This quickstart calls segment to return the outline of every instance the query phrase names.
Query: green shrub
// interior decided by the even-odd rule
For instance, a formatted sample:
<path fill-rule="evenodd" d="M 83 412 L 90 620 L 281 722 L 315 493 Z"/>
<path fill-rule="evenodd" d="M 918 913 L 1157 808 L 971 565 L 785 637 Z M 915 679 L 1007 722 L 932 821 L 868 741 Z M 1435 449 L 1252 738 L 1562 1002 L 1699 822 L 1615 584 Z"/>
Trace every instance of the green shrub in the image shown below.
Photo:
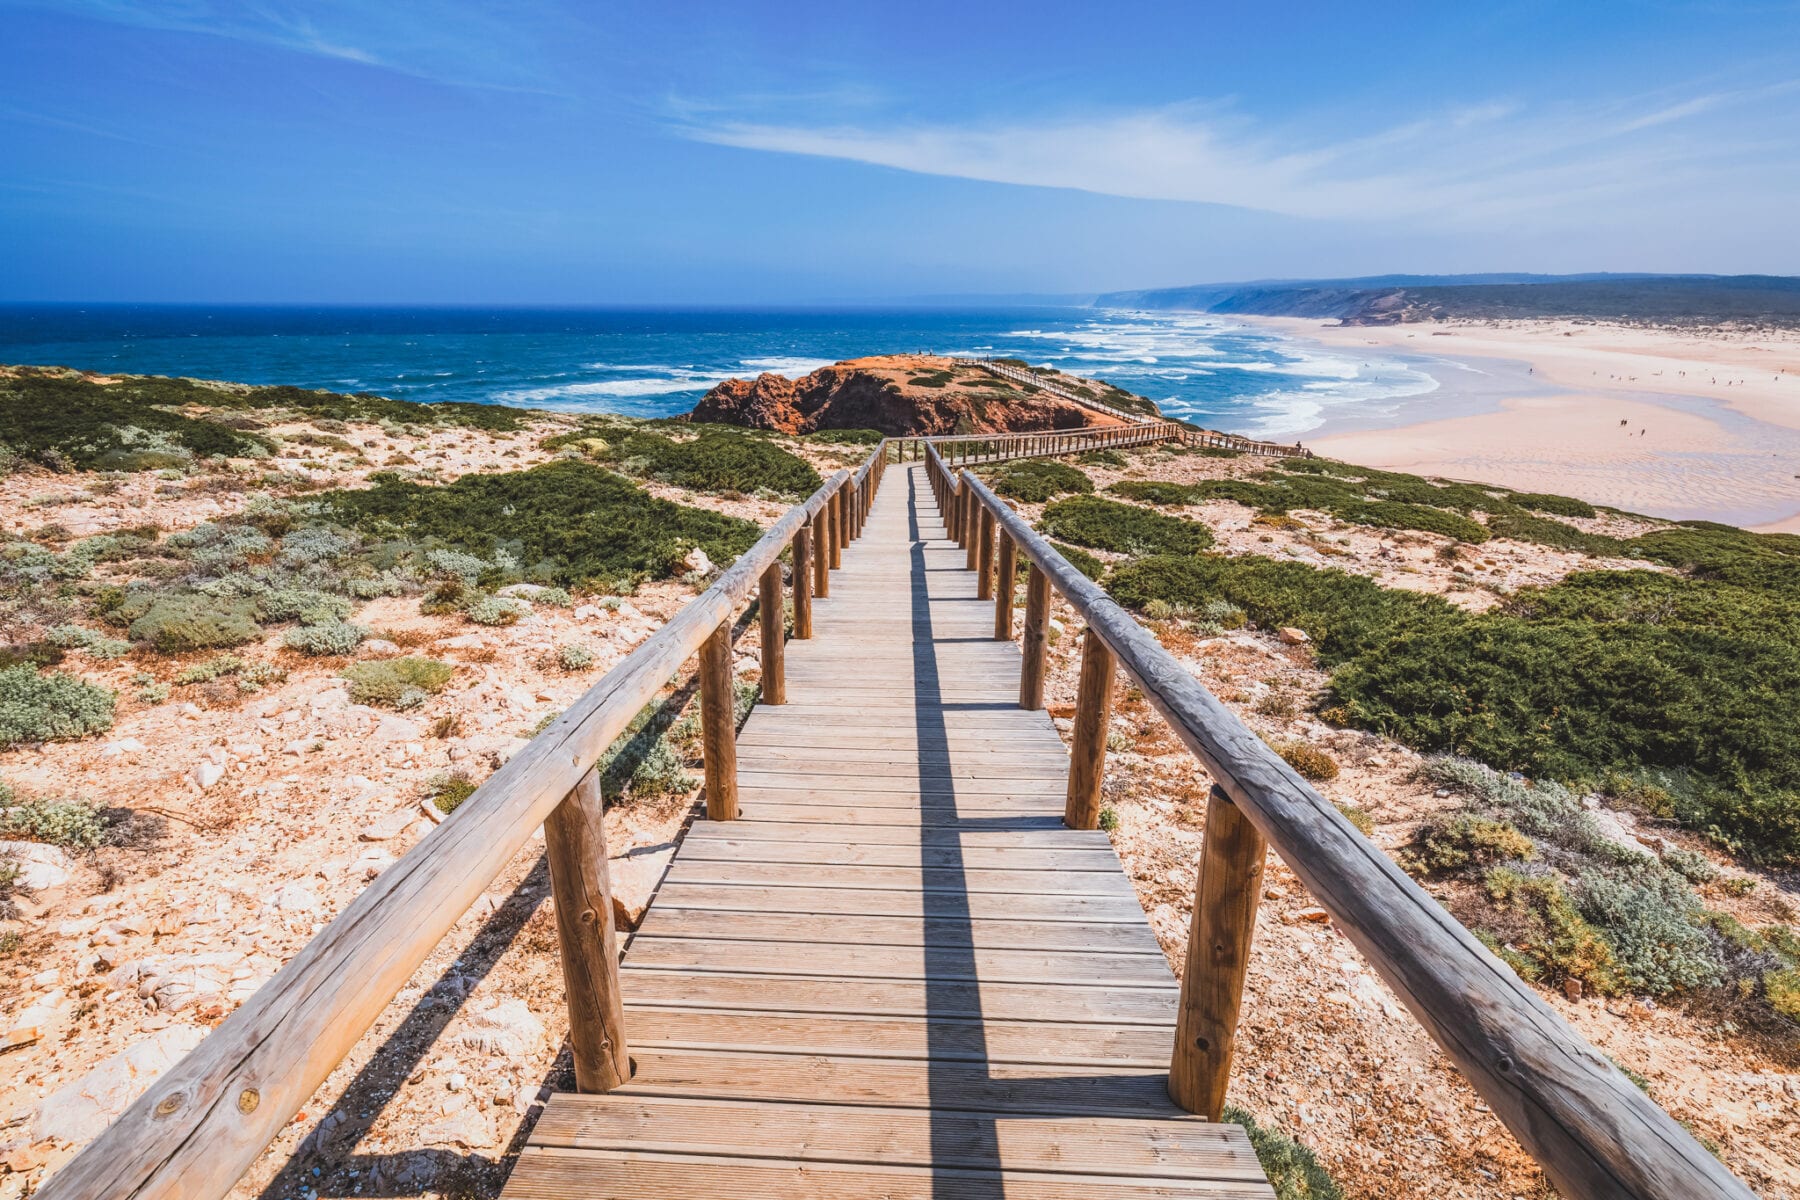
<path fill-rule="evenodd" d="M 464 610 L 468 620 L 476 624 L 487 626 L 509 626 L 516 623 L 531 611 L 526 604 L 508 597 L 484 595 L 473 600 Z"/>
<path fill-rule="evenodd" d="M 262 620 L 277 622 L 295 620 L 304 625 L 319 625 L 340 623 L 346 620 L 354 610 L 354 604 L 344 597 L 309 589 L 295 588 L 277 588 L 258 598 L 257 606 Z"/>
<path fill-rule="evenodd" d="M 1094 466 L 1109 467 L 1117 469 L 1127 467 L 1128 461 L 1124 455 L 1117 451 L 1107 449 L 1084 452 L 1077 456 L 1076 462 L 1084 466 Z"/>
<path fill-rule="evenodd" d="M 71 740 L 112 728 L 115 703 L 114 693 L 61 672 L 40 675 L 33 666 L 23 665 L 0 669 L 0 750 L 25 742 Z"/>
<path fill-rule="evenodd" d="M 0 378 L 0 445 L 12 454 L 54 469 L 135 471 L 184 466 L 198 456 L 266 456 L 267 442 L 214 423 L 163 410 L 141 398 L 129 382 L 104 387 L 84 379 L 43 373 L 24 372 Z"/>
<path fill-rule="evenodd" d="M 1507 862 L 1528 860 L 1536 857 L 1536 848 L 1532 840 L 1506 821 L 1489 819 L 1463 812 L 1443 823 L 1429 826 L 1422 830 L 1410 851 L 1403 856 L 1403 865 L 1421 874 L 1455 871 L 1472 866 L 1485 867 Z"/>
<path fill-rule="evenodd" d="M 218 678 L 236 674 L 245 667 L 245 660 L 235 655 L 221 655 L 202 663 L 191 665 L 178 672 L 173 681 L 176 685 L 186 686 L 211 681 Z"/>
<path fill-rule="evenodd" d="M 427 781 L 425 797 L 441 812 L 447 815 L 453 812 L 477 790 L 477 785 L 464 771 L 435 774 Z"/>
<path fill-rule="evenodd" d="M 368 635 L 364 627 L 341 621 L 301 626 L 288 630 L 283 639 L 284 646 L 300 653 L 312 656 L 340 656 L 352 653 Z"/>
<path fill-rule="evenodd" d="M 1125 504 L 1090 496 L 1079 496 L 1050 504 L 1045 511 L 1039 527 L 1053 537 L 1077 545 L 1131 555 L 1153 554 L 1194 555 L 1212 544 L 1211 530 L 1198 522 L 1162 514 L 1135 505 Z"/>
<path fill-rule="evenodd" d="M 355 663 L 345 668 L 341 675 L 349 682 L 350 697 L 356 703 L 394 708 L 403 710 L 418 707 L 430 696 L 442 691 L 454 673 L 454 667 L 450 664 L 420 657 L 410 656 L 396 659 Z"/>
<path fill-rule="evenodd" d="M 1325 782 L 1338 778 L 1339 766 L 1329 753 L 1318 747 L 1303 741 L 1291 740 L 1274 744 L 1274 749 L 1303 778 L 1313 782 Z"/>
<path fill-rule="evenodd" d="M 1551 494 L 1513 492 L 1507 498 L 1513 503 L 1530 510 L 1566 517 L 1583 518 L 1595 518 L 1598 514 L 1593 505 L 1579 499 Z"/>
<path fill-rule="evenodd" d="M 1599 994 L 1614 994 L 1622 988 L 1617 963 L 1610 943 L 1584 919 L 1554 875 L 1528 876 L 1502 865 L 1489 871 L 1484 879 L 1489 894 L 1496 903 L 1521 919 L 1523 935 L 1508 941 L 1521 942 L 1517 951 L 1534 962 L 1550 982 L 1572 977 Z"/>
<path fill-rule="evenodd" d="M 1681 879 L 1669 872 L 1594 865 L 1580 869 L 1573 890 L 1574 901 L 1583 918 L 1599 929 L 1612 949 L 1619 981 L 1632 991 L 1661 995 L 1713 987 L 1722 982 L 1722 964 L 1715 946 L 1696 921 L 1702 908 Z"/>
<path fill-rule="evenodd" d="M 1042 459 L 1034 460 L 1026 459 L 1004 463 L 994 471 L 994 492 L 1028 503 L 1042 503 L 1061 495 L 1073 493 L 1084 494 L 1093 492 L 1093 485 L 1088 476 L 1077 468 L 1057 461 Z"/>
<path fill-rule="evenodd" d="M 256 621 L 258 606 L 252 599 L 213 597 L 194 592 L 164 593 L 139 593 L 129 598 L 117 611 L 118 618 L 129 620 L 128 633 L 133 641 L 145 642 L 161 653 L 180 653 L 202 649 L 230 648 L 261 639 L 262 632 Z"/>
<path fill-rule="evenodd" d="M 1195 503 L 1199 497 L 1199 490 L 1189 485 L 1164 481 L 1128 480 L 1109 485 L 1107 491 L 1130 500 L 1162 506 L 1182 506 Z"/>
<path fill-rule="evenodd" d="M 657 699 L 638 712 L 621 735 L 608 747 L 597 765 L 603 796 L 609 804 L 630 795 L 637 798 L 683 793 L 695 785 L 675 744 L 698 737 L 698 716 L 680 717 L 678 707 L 668 698 Z M 740 705 L 741 695 L 734 689 L 734 710 Z"/>
<path fill-rule="evenodd" d="M 1586 533 L 1564 522 L 1523 512 L 1497 514 L 1489 519 L 1487 529 L 1492 536 L 1509 538 L 1601 557 L 1629 556 L 1628 544 L 1622 540 L 1602 535 Z"/>
<path fill-rule="evenodd" d="M 803 498 L 823 485 L 819 474 L 803 459 L 773 444 L 765 435 L 724 426 L 704 426 L 692 437 L 680 441 L 641 429 L 605 439 L 585 439 L 579 447 L 626 472 L 697 491 L 724 494 L 750 494 L 765 492 L 793 499 Z M 566 437 L 548 439 L 544 445 L 554 448 L 566 443 Z"/>
<path fill-rule="evenodd" d="M 583 463 L 566 461 L 508 474 L 468 475 L 445 487 L 427 487 L 378 474 L 371 489 L 323 493 L 317 502 L 340 523 L 380 536 L 435 542 L 490 560 L 504 549 L 527 576 L 567 587 L 588 584 L 625 591 L 646 580 L 674 577 L 686 571 L 682 561 L 696 544 L 716 563 L 728 563 L 754 543 L 762 531 L 753 523 L 657 499 L 625 478 Z"/>
<path fill-rule="evenodd" d="M 1278 1200 L 1342 1200 L 1343 1192 L 1308 1148 L 1277 1130 L 1260 1125 L 1249 1112 L 1228 1104 L 1223 1113 L 1223 1121 L 1238 1124 L 1245 1129 L 1259 1162 Z"/>
<path fill-rule="evenodd" d="M 38 799 L 15 801 L 9 788 L 0 783 L 0 839 L 32 841 L 74 849 L 91 849 L 100 845 L 106 840 L 109 822 L 97 807 L 88 801 L 77 799 Z"/>
<path fill-rule="evenodd" d="M 1774 1011 L 1791 1020 L 1800 1022 L 1800 969 L 1790 968 L 1768 972 L 1763 977 L 1764 995 L 1769 1005 Z"/>
<path fill-rule="evenodd" d="M 822 429 L 803 435 L 800 440 L 805 442 L 856 446 L 875 446 L 887 435 L 876 429 L 858 428 L 856 429 Z"/>
<path fill-rule="evenodd" d="M 1351 825 L 1366 837 L 1372 837 L 1375 830 L 1375 824 L 1371 815 L 1364 809 L 1358 806 L 1337 802 L 1333 804 Z"/>
<path fill-rule="evenodd" d="M 566 644 L 556 648 L 555 657 L 557 664 L 562 670 L 572 672 L 584 670 L 592 666 L 596 659 L 594 652 L 586 646 L 574 644 Z"/>

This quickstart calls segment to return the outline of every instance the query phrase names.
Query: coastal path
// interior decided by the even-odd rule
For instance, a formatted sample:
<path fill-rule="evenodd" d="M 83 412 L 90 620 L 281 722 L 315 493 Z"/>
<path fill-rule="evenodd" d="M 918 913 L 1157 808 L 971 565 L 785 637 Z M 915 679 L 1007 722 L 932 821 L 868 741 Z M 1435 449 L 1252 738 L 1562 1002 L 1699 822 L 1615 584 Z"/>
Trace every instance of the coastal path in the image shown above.
<path fill-rule="evenodd" d="M 1097 583 L 1084 576 L 960 461 L 1079 452 L 1096 437 L 1164 436 L 1141 426 L 1001 440 L 884 439 L 855 471 L 838 471 L 505 763 L 36 1192 L 39 1200 L 222 1200 L 322 1085 L 456 924 L 541 828 L 554 904 L 576 1092 L 555 1097 L 531 1132 L 506 1189 L 508 1197 L 860 1200 L 1135 1200 L 1272 1196 L 1241 1129 L 1222 1118 L 1267 851 L 1280 857 L 1563 1195 L 1624 1200 L 1751 1199 L 1751 1191 L 1251 731 Z M 1098 821 L 1114 687 L 1125 675 L 1211 780 L 1188 943 L 1177 985 Z M 596 766 L 637 717 L 697 657 L 706 802 L 620 964 Z M 1080 671 L 1067 750 L 1044 710 L 1052 598 L 1080 623 Z M 760 629 L 761 701 L 738 729 L 733 631 L 752 602 Z"/>

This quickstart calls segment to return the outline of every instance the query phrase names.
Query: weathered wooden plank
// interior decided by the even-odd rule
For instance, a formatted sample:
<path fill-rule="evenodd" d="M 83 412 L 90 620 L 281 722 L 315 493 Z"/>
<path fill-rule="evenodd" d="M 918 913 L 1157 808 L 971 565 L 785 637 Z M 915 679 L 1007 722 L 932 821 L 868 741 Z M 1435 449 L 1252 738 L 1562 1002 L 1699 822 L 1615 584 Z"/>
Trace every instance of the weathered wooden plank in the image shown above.
<path fill-rule="evenodd" d="M 917 824 L 903 827 L 880 825 L 840 828 L 826 827 L 814 822 L 743 822 L 727 826 L 697 821 L 687 833 L 682 854 L 713 840 L 724 840 L 836 844 L 920 846 L 921 836 Z M 1075 831 L 1064 828 L 1058 823 L 1055 827 L 1014 830 L 971 828 L 951 835 L 935 834 L 932 844 L 944 844 L 945 837 L 953 837 L 952 844 L 966 848 L 1008 849 L 1012 848 L 1063 849 L 1086 849 L 1112 853 L 1109 837 L 1100 831 Z"/>
<path fill-rule="evenodd" d="M 1043 895 L 1027 893 L 892 891 L 826 887 L 733 885 L 666 880 L 658 891 L 657 904 L 692 908 L 799 913 L 842 913 L 848 915 L 948 916 L 961 915 L 997 919 L 1143 922 L 1143 911 L 1133 895 Z"/>
<path fill-rule="evenodd" d="M 640 925 L 636 937 L 690 938 L 943 947 L 964 946 L 999 949 L 1060 950 L 1105 953 L 1161 954 L 1159 943 L 1143 923 L 1090 923 L 1059 921 L 977 920 L 964 917 L 927 919 L 880 916 L 763 913 L 759 914 L 680 908 L 659 903 L 652 906 Z"/>
<path fill-rule="evenodd" d="M 933 1016 L 928 1022 L 912 1017 L 667 1008 L 629 1003 L 626 1009 L 635 1044 L 696 1050 L 773 1051 L 852 1057 L 904 1058 L 985 1063 L 1100 1064 L 1154 1070 L 1165 1066 L 1174 1029 L 1159 1025 L 1122 1025 L 1035 1020 L 1027 1021 Z"/>
<path fill-rule="evenodd" d="M 982 869 L 1006 869 L 1031 872 L 1102 872 L 1116 875 L 1121 868 L 1116 855 L 1105 849 L 1056 850 L 1027 847 L 994 848 L 966 847 L 953 843 L 945 845 L 885 843 L 870 845 L 842 841 L 794 840 L 736 840 L 714 838 L 688 842 L 680 857 L 683 862 L 704 861 L 761 862 L 772 864 L 803 864 Z"/>
<path fill-rule="evenodd" d="M 1267 1200 L 1275 1195 L 1267 1184 L 1247 1181 L 1180 1181 L 1023 1172 L 889 1166 L 786 1163 L 762 1159 L 530 1148 L 521 1156 L 505 1192 L 507 1200 L 770 1200 L 993 1200 L 1001 1195 L 1013 1200 Z"/>
<path fill-rule="evenodd" d="M 763 1053 L 703 1052 L 644 1048 L 635 1055 L 636 1074 L 613 1094 L 620 1096 L 717 1096 L 764 1100 L 932 1107 L 935 1111 L 997 1111 L 1020 1114 L 1145 1117 L 1174 1120 L 1186 1115 L 1166 1098 L 1166 1071 L 1061 1064 L 990 1064 Z"/>
<path fill-rule="evenodd" d="M 694 859 L 678 855 L 665 876 L 665 883 L 723 884 L 791 888 L 846 888 L 910 893 L 1007 894 L 1066 897 L 1079 896 L 1110 896 L 1135 900 L 1135 891 L 1119 872 L 1051 872 L 998 869 L 872 866 L 853 864 L 814 864 L 799 872 L 791 864 L 717 859 Z"/>
<path fill-rule="evenodd" d="M 1166 986 L 1173 982 L 1166 959 L 1160 953 L 1099 955 L 1065 951 L 976 949 L 964 945 L 900 947 L 766 941 L 675 939 L 637 936 L 632 940 L 630 960 L 633 968 L 816 976 L 824 966 L 834 978 L 853 979 L 928 980 L 932 983 L 969 981 L 1087 985 L 1100 978 L 1135 986 Z"/>
<path fill-rule="evenodd" d="M 533 1131 L 531 1146 L 668 1153 L 711 1144 L 734 1156 L 792 1161 L 1047 1170 L 1059 1173 L 1163 1178 L 1259 1181 L 1264 1177 L 1242 1127 L 1191 1120 L 1074 1120 L 987 1113 L 936 1114 L 926 1109 L 864 1106 L 803 1105 L 680 1098 L 645 1100 L 630 1105 L 570 1095 L 553 1097 Z"/>
<path fill-rule="evenodd" d="M 671 1007 L 798 1013 L 845 1013 L 939 1019 L 949 1017 L 1137 1025 L 1174 1026 L 1178 993 L 1174 987 L 1073 986 L 1032 983 L 924 983 L 920 981 L 643 970 L 631 966 L 628 959 L 621 975 L 632 1003 Z M 1176 1110 L 1166 1094 L 1166 1065 L 1158 1072 L 1158 1109 Z"/>

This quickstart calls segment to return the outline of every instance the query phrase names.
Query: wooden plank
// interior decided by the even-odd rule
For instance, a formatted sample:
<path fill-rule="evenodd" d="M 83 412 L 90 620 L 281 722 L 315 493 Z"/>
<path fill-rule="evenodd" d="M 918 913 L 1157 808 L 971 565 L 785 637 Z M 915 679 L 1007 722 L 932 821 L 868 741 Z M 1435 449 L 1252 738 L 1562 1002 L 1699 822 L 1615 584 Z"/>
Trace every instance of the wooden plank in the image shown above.
<path fill-rule="evenodd" d="M 916 831 L 921 827 L 966 827 L 972 819 L 993 827 L 1055 831 L 1063 828 L 1061 814 L 1050 805 L 1016 806 L 978 810 L 965 806 L 963 813 L 940 810 L 911 811 L 826 804 L 815 802 L 784 804 L 765 799 L 757 801 L 754 808 L 740 808 L 740 821 L 807 822 L 858 826 L 866 822 L 896 825 Z"/>
<path fill-rule="evenodd" d="M 680 855 L 681 861 L 756 861 L 775 864 L 814 864 L 985 869 L 1001 868 L 1027 871 L 1104 872 L 1116 875 L 1121 870 L 1117 856 L 1107 849 L 1055 850 L 1032 847 L 995 848 L 964 847 L 947 838 L 949 845 L 892 844 L 868 845 L 842 841 L 796 840 L 753 840 L 710 838 L 690 842 Z"/>
<path fill-rule="evenodd" d="M 1144 914 L 1134 895 L 1042 895 L 1030 893 L 907 892 L 802 886 L 755 886 L 665 880 L 658 892 L 656 904 L 691 908 L 798 913 L 839 913 L 848 915 L 959 916 L 993 919 L 1143 922 Z"/>
<path fill-rule="evenodd" d="M 636 1074 L 612 1094 L 619 1096 L 711 1096 L 799 1102 L 928 1106 L 935 1111 L 999 1111 L 1019 1114 L 1180 1118 L 1186 1115 L 1166 1097 L 1166 1071 L 1066 1064 L 991 1064 L 764 1053 L 643 1049 L 635 1053 Z"/>
<path fill-rule="evenodd" d="M 943 947 L 962 945 L 996 949 L 1062 950 L 1107 953 L 1161 954 L 1156 938 L 1143 923 L 1090 923 L 1053 921 L 943 919 L 805 914 L 752 914 L 678 908 L 659 903 L 652 906 L 639 926 L 636 937 L 692 938 Z"/>
<path fill-rule="evenodd" d="M 1179 992 L 1173 987 L 1072 986 L 1031 983 L 922 983 L 917 981 L 693 972 L 637 969 L 627 960 L 621 974 L 632 1003 L 668 1007 L 801 1013 L 843 1013 L 939 1019 L 950 1017 L 1173 1027 Z M 1165 1066 L 1159 1073 L 1160 1103 L 1173 1109 L 1163 1089 L 1168 1074 Z"/>
<path fill-rule="evenodd" d="M 824 843 L 867 845 L 896 844 L 918 847 L 922 839 L 917 825 L 903 828 L 875 825 L 864 828 L 827 828 L 813 822 L 744 822 L 726 826 L 700 821 L 691 826 L 683 843 L 683 854 L 713 841 Z M 953 844 L 968 849 L 1038 848 L 1047 850 L 1088 849 L 1112 853 L 1110 840 L 1104 832 L 1068 830 L 1058 822 L 1057 826 L 1014 831 L 973 828 L 955 833 Z M 938 846 L 947 835 L 937 834 L 931 844 Z"/>
<path fill-rule="evenodd" d="M 791 864 L 733 860 L 699 859 L 677 856 L 665 874 L 665 883 L 697 883 L 809 889 L 840 888 L 892 891 L 905 893 L 1010 894 L 1063 897 L 1082 896 L 1115 896 L 1135 900 L 1135 892 L 1120 872 L 1053 872 L 994 869 L 871 866 L 851 864 L 814 864 L 799 872 Z"/>
<path fill-rule="evenodd" d="M 964 945 L 890 947 L 826 943 L 647 937 L 640 935 L 632 939 L 629 962 L 634 969 L 815 975 L 825 968 L 835 978 L 914 979 L 938 982 L 959 981 L 1090 984 L 1099 979 L 1134 986 L 1174 986 L 1173 976 L 1162 953 L 1096 955 L 1070 951 L 977 949 Z"/>
<path fill-rule="evenodd" d="M 696 1155 L 658 1155 L 636 1152 L 528 1148 L 521 1156 L 503 1195 L 510 1200 L 771 1200 L 993 1200 L 1125 1200 L 1269 1200 L 1274 1194 L 1267 1184 L 1247 1181 L 1186 1181 L 872 1165 L 824 1165 Z"/>
<path fill-rule="evenodd" d="M 888 1107 L 816 1105 L 667 1098 L 624 1104 L 601 1097 L 553 1096 L 531 1135 L 531 1146 L 665 1153 L 711 1144 L 734 1156 L 787 1161 L 876 1163 L 894 1165 L 1051 1170 L 1057 1173 L 1161 1178 L 1260 1181 L 1264 1178 L 1243 1127 L 1190 1120 L 1075 1120 L 982 1113 L 935 1114 L 929 1110 Z"/>
<path fill-rule="evenodd" d="M 625 1011 L 635 1045 L 702 1050 L 773 1051 L 855 1057 L 906 1058 L 985 1063 L 1100 1064 L 1156 1070 L 1166 1066 L 1174 1030 L 1169 1026 L 957 1018 L 933 1016 L 929 1022 L 909 1017 L 666 1008 L 628 1003 Z"/>

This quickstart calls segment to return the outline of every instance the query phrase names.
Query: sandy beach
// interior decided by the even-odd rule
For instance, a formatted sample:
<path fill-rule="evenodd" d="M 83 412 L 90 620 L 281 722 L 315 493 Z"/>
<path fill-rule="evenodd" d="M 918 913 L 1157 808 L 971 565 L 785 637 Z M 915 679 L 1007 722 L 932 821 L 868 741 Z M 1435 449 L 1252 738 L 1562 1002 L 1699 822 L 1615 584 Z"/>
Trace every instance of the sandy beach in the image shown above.
<path fill-rule="evenodd" d="M 1765 530 L 1800 531 L 1800 335 L 1660 330 L 1563 321 L 1341 327 L 1303 318 L 1252 318 L 1253 324 L 1334 349 L 1369 347 L 1406 357 L 1439 379 L 1440 388 L 1412 402 L 1398 427 L 1377 430 L 1329 424 L 1305 442 L 1322 454 L 1379 467 L 1576 495 L 1597 503 L 1668 518 L 1716 520 Z"/>

